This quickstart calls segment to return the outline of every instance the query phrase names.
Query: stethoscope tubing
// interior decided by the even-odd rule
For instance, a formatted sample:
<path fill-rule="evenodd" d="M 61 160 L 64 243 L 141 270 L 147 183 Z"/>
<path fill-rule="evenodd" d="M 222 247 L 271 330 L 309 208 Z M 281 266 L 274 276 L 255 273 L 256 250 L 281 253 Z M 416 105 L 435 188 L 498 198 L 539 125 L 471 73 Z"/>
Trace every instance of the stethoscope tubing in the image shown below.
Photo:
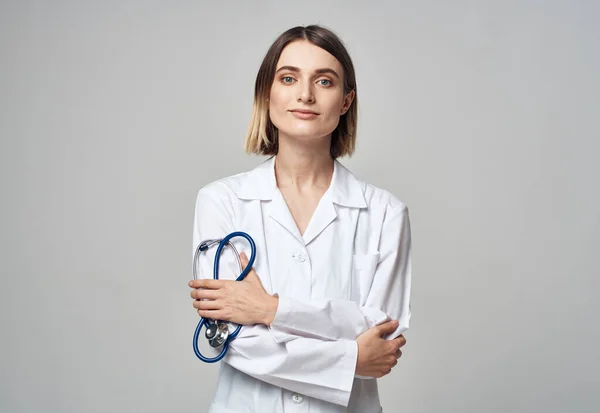
<path fill-rule="evenodd" d="M 239 267 L 241 268 L 241 263 L 239 255 L 236 249 L 230 241 L 233 237 L 243 237 L 250 243 L 251 255 L 247 266 L 241 272 L 235 281 L 242 281 L 252 269 L 256 256 L 256 246 L 254 241 L 251 236 L 244 232 L 237 231 L 229 234 L 221 240 L 207 240 L 200 243 L 196 250 L 194 257 L 194 279 L 197 279 L 197 263 L 200 252 L 205 251 L 212 245 L 219 242 L 215 255 L 213 269 L 213 279 L 219 280 L 219 263 L 221 254 L 224 247 L 228 245 L 231 246 L 237 259 Z M 195 330 L 193 338 L 193 350 L 197 357 L 202 361 L 208 363 L 214 363 L 220 361 L 226 354 L 228 350 L 230 342 L 237 337 L 243 325 L 238 325 L 234 331 L 229 335 L 223 345 L 220 353 L 216 357 L 210 358 L 203 355 L 198 348 L 198 340 L 203 327 L 211 325 L 211 320 L 216 324 L 220 320 L 213 320 L 201 318 Z"/>

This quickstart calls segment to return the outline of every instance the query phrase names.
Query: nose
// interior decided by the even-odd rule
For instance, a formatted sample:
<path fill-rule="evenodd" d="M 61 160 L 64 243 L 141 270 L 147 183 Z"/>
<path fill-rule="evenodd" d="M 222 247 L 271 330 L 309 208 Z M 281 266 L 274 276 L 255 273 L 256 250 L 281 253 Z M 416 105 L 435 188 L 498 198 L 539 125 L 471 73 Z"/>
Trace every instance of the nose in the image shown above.
<path fill-rule="evenodd" d="M 298 93 L 297 101 L 299 102 L 308 103 L 314 103 L 315 98 L 314 95 L 311 82 L 304 82 L 300 87 Z"/>

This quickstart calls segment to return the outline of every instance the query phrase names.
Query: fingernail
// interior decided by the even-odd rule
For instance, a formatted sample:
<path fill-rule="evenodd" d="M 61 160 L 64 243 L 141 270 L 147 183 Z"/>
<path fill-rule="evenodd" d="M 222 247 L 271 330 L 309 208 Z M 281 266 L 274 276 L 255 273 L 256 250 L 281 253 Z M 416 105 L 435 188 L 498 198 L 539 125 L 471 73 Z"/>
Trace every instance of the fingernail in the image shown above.
<path fill-rule="evenodd" d="M 247 257 L 245 253 L 245 252 L 242 251 L 240 255 L 242 258 L 247 259 Z"/>
<path fill-rule="evenodd" d="M 189 281 L 188 285 L 191 287 L 192 285 L 192 281 Z"/>

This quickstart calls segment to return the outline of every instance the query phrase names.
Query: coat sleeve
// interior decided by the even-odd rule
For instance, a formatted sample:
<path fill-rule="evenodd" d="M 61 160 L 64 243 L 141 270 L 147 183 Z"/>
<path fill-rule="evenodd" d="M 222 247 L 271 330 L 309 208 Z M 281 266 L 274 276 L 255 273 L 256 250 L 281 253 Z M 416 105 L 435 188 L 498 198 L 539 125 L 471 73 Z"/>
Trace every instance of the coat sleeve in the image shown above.
<path fill-rule="evenodd" d="M 390 339 L 395 338 L 408 329 L 411 315 L 410 306 L 411 274 L 411 236 L 408 209 L 403 203 L 393 208 L 389 207 L 383 222 L 379 247 L 379 256 L 365 257 L 360 258 L 374 259 L 372 263 L 358 264 L 373 268 L 374 273 L 372 283 L 365 297 L 360 297 L 360 303 L 351 300 L 325 299 L 301 301 L 288 296 L 279 296 L 279 305 L 273 322 L 269 327 L 275 333 L 275 337 L 285 341 L 287 334 L 298 335 L 326 340 L 353 340 L 368 329 L 391 319 L 399 320 L 398 329 L 386 338 Z"/>
<path fill-rule="evenodd" d="M 238 337 L 231 341 L 228 352 L 222 360 L 236 369 L 267 383 L 312 397 L 344 406 L 348 405 L 355 372 L 357 356 L 357 344 L 353 339 L 347 340 L 332 341 L 286 333 L 286 340 L 276 340 L 273 332 L 264 325 L 243 326 Z M 193 253 L 202 241 L 208 239 L 219 239 L 234 231 L 234 216 L 237 199 L 225 183 L 218 181 L 200 189 L 196 201 L 193 235 Z M 199 263 L 199 278 L 212 278 L 213 247 L 210 251 L 202 253 Z M 224 264 L 232 261 L 231 251 L 226 248 L 221 258 L 221 269 L 224 274 L 228 269 Z"/>

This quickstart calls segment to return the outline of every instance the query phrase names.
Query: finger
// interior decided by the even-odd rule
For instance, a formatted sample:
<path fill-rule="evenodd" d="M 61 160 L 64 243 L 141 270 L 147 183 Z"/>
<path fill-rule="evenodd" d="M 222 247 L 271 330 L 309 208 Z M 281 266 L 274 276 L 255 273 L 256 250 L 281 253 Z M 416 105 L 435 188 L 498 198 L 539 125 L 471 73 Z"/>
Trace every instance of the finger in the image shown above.
<path fill-rule="evenodd" d="M 217 320 L 225 321 L 229 321 L 222 310 L 198 310 L 197 312 L 199 316 L 200 316 L 206 319 Z"/>
<path fill-rule="evenodd" d="M 244 279 L 244 281 L 251 281 L 255 283 L 259 283 L 262 287 L 262 282 L 261 282 L 259 277 L 254 268 L 251 268 L 250 270 Z M 241 252 L 240 257 L 241 262 L 244 269 L 248 266 L 249 260 L 245 252 Z"/>
<path fill-rule="evenodd" d="M 245 252 L 242 251 L 240 254 L 240 259 L 243 269 L 245 270 L 249 263 L 249 259 Z M 254 272 L 254 270 L 253 268 L 249 271 L 248 275 L 253 272 Z"/>
<path fill-rule="evenodd" d="M 220 302 L 213 300 L 195 300 L 193 303 L 193 307 L 199 310 L 220 310 L 222 306 Z"/>
<path fill-rule="evenodd" d="M 394 356 L 395 354 L 396 359 L 400 358 L 402 356 L 402 352 L 399 348 L 395 353 Z"/>
<path fill-rule="evenodd" d="M 260 278 L 259 278 L 257 273 L 252 269 L 247 275 L 244 279 L 244 281 L 247 281 L 257 283 L 261 283 Z"/>
<path fill-rule="evenodd" d="M 190 292 L 190 294 L 191 298 L 198 299 L 207 299 L 214 300 L 220 298 L 220 295 L 218 290 L 199 289 L 195 289 Z"/>
<path fill-rule="evenodd" d="M 249 260 L 246 254 L 242 251 L 240 254 L 240 259 L 242 263 L 243 267 L 246 267 L 247 263 L 248 265 Z"/>
<path fill-rule="evenodd" d="M 388 351 L 390 354 L 400 350 L 401 347 L 405 345 L 406 341 L 403 337 L 399 337 L 389 341 L 389 346 Z"/>
<path fill-rule="evenodd" d="M 378 332 L 380 336 L 384 335 L 389 334 L 395 331 L 398 326 L 398 321 L 394 320 L 393 320 L 386 322 L 378 326 L 377 325 Z"/>
<path fill-rule="evenodd" d="M 399 336 L 392 340 L 398 349 L 399 348 L 403 347 L 406 343 L 406 338 L 402 335 Z"/>
<path fill-rule="evenodd" d="M 189 286 L 193 288 L 216 289 L 221 289 L 227 281 L 227 280 L 202 279 L 201 279 L 197 280 L 193 280 L 189 282 Z"/>

